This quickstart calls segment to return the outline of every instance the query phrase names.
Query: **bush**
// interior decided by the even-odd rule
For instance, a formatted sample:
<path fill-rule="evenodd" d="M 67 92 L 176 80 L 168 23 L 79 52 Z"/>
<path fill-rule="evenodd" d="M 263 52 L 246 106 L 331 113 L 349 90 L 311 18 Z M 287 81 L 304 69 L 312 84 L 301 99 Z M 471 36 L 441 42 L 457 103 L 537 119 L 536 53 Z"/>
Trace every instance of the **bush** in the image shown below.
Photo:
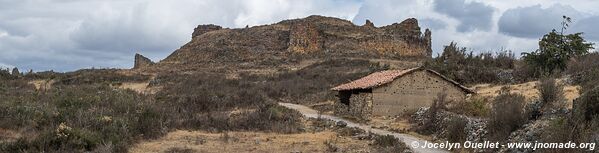
<path fill-rule="evenodd" d="M 540 139 L 544 142 L 566 142 L 570 141 L 576 143 L 582 143 L 597 142 L 598 131 L 599 127 L 599 104 L 597 103 L 599 100 L 599 87 L 597 87 L 585 93 L 578 99 L 574 103 L 571 116 L 560 116 L 550 120 L 550 124 L 543 131 Z M 588 152 L 588 149 L 553 149 L 551 150 L 543 150 L 546 152 Z"/>
<path fill-rule="evenodd" d="M 128 75 L 121 73 L 122 70 L 114 69 L 84 69 L 73 72 L 69 72 L 55 76 L 49 76 L 51 77 L 55 77 L 59 80 L 54 84 L 71 85 L 94 84 L 103 83 L 112 84 L 126 82 L 139 82 L 146 81 L 150 79 L 149 75 L 136 74 Z M 35 77 L 34 75 L 30 77 Z"/>
<path fill-rule="evenodd" d="M 163 153 L 194 153 L 199 152 L 191 148 L 182 147 L 184 148 L 176 147 L 172 147 L 170 148 Z"/>
<path fill-rule="evenodd" d="M 508 91 L 504 89 L 501 94 L 494 99 L 492 109 L 489 120 L 488 129 L 490 135 L 490 139 L 496 141 L 501 141 L 506 140 L 510 133 L 518 129 L 522 125 L 526 122 L 526 118 L 523 110 L 525 102 L 525 97 L 519 94 L 513 94 Z"/>
<path fill-rule="evenodd" d="M 541 106 L 541 111 L 559 110 L 560 109 L 565 108 L 565 97 L 563 89 L 563 85 L 558 83 L 555 79 L 551 78 L 542 78 L 537 86 L 540 94 Z"/>
<path fill-rule="evenodd" d="M 438 130 L 437 121 L 438 123 L 437 115 L 440 111 L 445 110 L 446 110 L 446 104 L 448 103 L 447 98 L 447 94 L 443 92 L 442 92 L 437 95 L 436 99 L 433 100 L 433 102 L 429 108 L 426 115 L 427 117 L 424 119 L 423 124 L 418 130 L 422 133 L 426 134 L 430 134 L 434 133 Z"/>
<path fill-rule="evenodd" d="M 591 90 L 599 84 L 599 69 L 599 52 L 595 52 L 576 58 L 574 58 L 568 62 L 568 67 L 565 73 L 566 74 L 570 75 L 570 78 L 574 84 L 582 86 L 581 93 L 587 91 Z"/>
<path fill-rule="evenodd" d="M 599 85 L 591 90 L 584 93 L 582 95 L 579 99 L 575 100 L 573 107 L 572 113 L 574 118 L 584 123 L 587 123 L 594 120 L 599 120 Z"/>
<path fill-rule="evenodd" d="M 147 138 L 155 138 L 163 134 L 163 116 L 157 112 L 157 108 L 153 107 L 152 101 L 132 91 L 114 89 L 104 85 L 84 85 L 80 86 L 57 86 L 56 89 L 50 90 L 44 94 L 39 94 L 35 92 L 10 92 L 14 95 L 7 96 L 0 100 L 1 115 L 0 122 L 0 128 L 18 130 L 23 128 L 32 130 L 33 137 L 22 137 L 18 142 L 3 142 L 1 151 L 8 152 L 24 151 L 29 152 L 54 151 L 65 152 L 78 152 L 91 151 L 104 144 L 113 144 L 113 152 L 125 152 L 130 144 L 138 137 Z"/>
<path fill-rule="evenodd" d="M 274 101 L 267 99 L 261 85 L 247 80 L 235 80 L 223 78 L 216 74 L 196 74 L 188 75 L 172 76 L 168 78 L 159 77 L 161 83 L 171 83 L 158 93 L 156 96 L 158 107 L 162 108 L 162 114 L 168 114 L 173 127 L 189 129 L 198 129 L 214 131 L 245 130 L 258 131 L 265 131 L 287 133 L 297 133 L 301 126 L 299 119 L 301 114 L 277 105 Z M 240 112 L 236 114 L 230 113 L 236 108 Z"/>
<path fill-rule="evenodd" d="M 461 142 L 459 143 L 466 141 L 467 137 L 466 125 L 468 124 L 468 121 L 466 119 L 459 117 L 452 117 L 449 121 L 448 125 L 447 126 L 447 133 L 446 138 L 451 142 Z"/>
<path fill-rule="evenodd" d="M 379 148 L 376 152 L 387 152 L 391 153 L 398 152 L 404 152 L 405 150 L 409 150 L 409 149 L 404 143 L 399 141 L 398 139 L 391 135 L 376 135 L 374 138 L 374 142 L 373 144 Z"/>
<path fill-rule="evenodd" d="M 439 56 L 425 63 L 425 66 L 438 72 L 458 82 L 466 84 L 489 83 L 508 83 L 513 81 L 510 70 L 514 68 L 514 63 L 516 62 L 516 58 L 511 51 L 501 51 L 494 54 L 492 53 L 486 52 L 475 55 L 473 52 L 467 53 L 465 48 L 458 47 L 457 44 L 452 42 L 444 48 L 443 53 Z"/>
<path fill-rule="evenodd" d="M 458 102 L 454 105 L 449 108 L 450 111 L 459 114 L 476 117 L 486 117 L 489 115 L 490 109 L 487 105 L 488 104 L 488 100 L 486 98 L 482 97 L 474 96 L 476 97 L 471 97 L 471 98 L 464 101 Z"/>

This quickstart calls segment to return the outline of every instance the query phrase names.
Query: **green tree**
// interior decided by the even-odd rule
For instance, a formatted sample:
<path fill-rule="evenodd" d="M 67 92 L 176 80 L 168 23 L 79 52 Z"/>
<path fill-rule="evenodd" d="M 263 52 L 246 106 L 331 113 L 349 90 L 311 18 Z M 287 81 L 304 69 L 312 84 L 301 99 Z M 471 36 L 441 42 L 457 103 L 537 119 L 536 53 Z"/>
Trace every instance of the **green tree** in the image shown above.
<path fill-rule="evenodd" d="M 562 28 L 560 32 L 554 29 L 550 32 L 542 37 L 539 43 L 539 49 L 533 52 L 529 53 L 523 53 L 523 57 L 524 61 L 531 65 L 537 70 L 537 75 L 548 75 L 552 73 L 556 70 L 564 70 L 567 66 L 567 62 L 570 58 L 588 54 L 589 50 L 594 49 L 593 44 L 586 41 L 582 36 L 582 32 L 571 34 L 564 35 L 564 32 L 567 28 L 571 22 L 571 17 L 563 16 Z"/>

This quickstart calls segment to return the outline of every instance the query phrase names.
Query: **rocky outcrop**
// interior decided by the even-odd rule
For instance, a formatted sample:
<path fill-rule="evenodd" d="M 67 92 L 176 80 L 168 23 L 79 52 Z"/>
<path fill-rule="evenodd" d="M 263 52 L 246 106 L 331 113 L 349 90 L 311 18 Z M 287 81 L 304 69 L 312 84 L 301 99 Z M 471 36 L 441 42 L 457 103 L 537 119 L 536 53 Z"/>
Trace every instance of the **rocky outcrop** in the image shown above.
<path fill-rule="evenodd" d="M 369 20 L 366 20 L 364 25 L 362 26 L 365 27 L 375 28 L 374 24 Z"/>
<path fill-rule="evenodd" d="M 430 43 L 431 31 L 427 30 L 423 33 L 418 25 L 418 21 L 412 18 L 399 23 L 381 27 L 375 27 L 373 23 L 368 20 L 365 25 L 356 25 L 349 21 L 336 18 L 320 16 L 310 16 L 305 18 L 282 21 L 274 24 L 232 29 L 225 28 L 215 25 L 199 25 L 192 34 L 193 39 L 160 62 L 159 65 L 179 64 L 209 67 L 217 67 L 225 65 L 229 67 L 236 65 L 246 67 L 273 67 L 295 61 L 289 57 L 300 58 L 347 58 L 398 59 L 408 58 L 413 59 L 422 59 L 431 58 L 431 50 Z"/>
<path fill-rule="evenodd" d="M 143 55 L 136 53 L 135 56 L 134 66 L 133 69 L 139 69 L 149 67 L 153 65 L 155 63 L 153 62 L 148 58 L 143 56 Z"/>
<path fill-rule="evenodd" d="M 192 34 L 192 38 L 203 34 L 211 31 L 214 31 L 222 29 L 222 28 L 223 27 L 212 24 L 209 24 L 207 25 L 198 25 L 194 30 Z"/>
<path fill-rule="evenodd" d="M 425 48 L 427 48 L 427 55 L 428 57 L 432 57 L 432 32 L 428 29 L 425 30 L 425 31 L 423 40 L 425 44 L 424 45 Z"/>

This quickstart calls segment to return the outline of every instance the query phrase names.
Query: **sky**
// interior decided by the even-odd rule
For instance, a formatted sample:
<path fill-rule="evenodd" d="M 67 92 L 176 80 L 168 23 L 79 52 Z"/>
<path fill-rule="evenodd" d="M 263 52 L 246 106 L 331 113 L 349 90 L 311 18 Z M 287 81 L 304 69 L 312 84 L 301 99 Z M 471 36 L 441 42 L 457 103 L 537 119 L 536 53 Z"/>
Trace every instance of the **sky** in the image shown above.
<path fill-rule="evenodd" d="M 432 30 L 433 54 L 441 53 L 444 45 L 454 42 L 475 52 L 496 52 L 502 50 L 510 50 L 517 54 L 536 50 L 539 38 L 550 31 L 561 27 L 562 15 L 571 16 L 573 22 L 566 33 L 584 32 L 583 37 L 592 42 L 599 42 L 599 21 L 599 0 L 573 0 L 569 1 L 553 0 L 374 0 L 183 0 L 174 1 L 154 0 L 0 0 L 0 67 L 18 67 L 22 72 L 31 69 L 35 71 L 53 70 L 58 71 L 71 71 L 83 68 L 132 68 L 135 53 L 140 53 L 155 61 L 159 61 L 189 41 L 194 28 L 200 24 L 215 24 L 230 28 L 271 24 L 287 19 L 303 18 L 312 15 L 321 15 L 342 18 L 359 25 L 364 24 L 367 18 L 377 26 L 382 26 L 403 21 L 408 18 L 417 18 L 422 29 L 428 28 Z"/>

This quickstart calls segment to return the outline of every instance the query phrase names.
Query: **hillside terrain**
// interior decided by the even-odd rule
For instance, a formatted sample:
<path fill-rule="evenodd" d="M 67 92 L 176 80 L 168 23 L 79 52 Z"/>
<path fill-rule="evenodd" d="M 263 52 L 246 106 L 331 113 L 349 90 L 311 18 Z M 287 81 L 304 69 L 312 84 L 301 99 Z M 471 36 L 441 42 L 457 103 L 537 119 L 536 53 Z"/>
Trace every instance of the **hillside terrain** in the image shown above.
<path fill-rule="evenodd" d="M 231 151 L 255 145 L 256 151 L 276 152 L 289 149 L 290 145 L 304 151 L 359 151 L 392 152 L 409 150 L 404 144 L 393 137 L 377 136 L 353 130 L 349 133 L 341 127 L 331 129 L 336 123 L 305 124 L 297 112 L 278 106 L 277 102 L 314 103 L 335 99 L 335 94 L 329 90 L 333 86 L 380 70 L 414 67 L 423 64 L 425 60 L 431 58 L 430 30 L 421 31 L 417 19 L 408 19 L 402 22 L 377 28 L 370 22 L 359 27 L 346 20 L 320 16 L 311 16 L 306 18 L 282 21 L 274 24 L 236 29 L 229 29 L 214 25 L 199 25 L 192 34 L 192 40 L 161 61 L 154 62 L 140 54 L 135 55 L 133 69 L 84 69 L 72 72 L 60 73 L 49 71 L 18 74 L 0 73 L 0 106 L 3 117 L 0 126 L 0 147 L 1 151 L 52 152 L 142 152 L 151 151 L 182 152 L 208 151 L 200 148 L 185 148 L 186 144 L 175 142 L 179 148 L 154 147 L 154 143 L 171 143 L 189 138 L 180 135 L 181 131 L 194 131 L 184 135 L 203 137 L 206 143 L 215 146 L 230 145 Z M 250 141 L 234 145 L 218 140 L 223 133 L 230 133 L 231 139 Z M 256 145 L 254 139 L 268 138 L 274 136 L 283 138 L 266 141 L 280 148 Z M 295 139 L 308 137 L 315 140 L 307 141 Z"/>
<path fill-rule="evenodd" d="M 150 70 L 187 71 L 194 70 L 223 71 L 239 71 L 251 69 L 288 69 L 297 65 L 301 65 L 307 61 L 346 58 L 377 59 L 389 59 L 393 60 L 404 59 L 423 59 L 430 58 L 432 53 L 431 46 L 431 33 L 427 28 L 423 34 L 417 20 L 412 18 L 401 22 L 381 27 L 376 27 L 369 21 L 363 26 L 355 25 L 349 21 L 337 18 L 318 16 L 310 16 L 305 18 L 282 21 L 274 24 L 234 29 L 225 28 L 215 25 L 200 25 L 194 29 L 191 41 L 175 51 L 170 55 L 153 66 L 149 64 L 135 64 L 144 66 Z"/>
<path fill-rule="evenodd" d="M 154 62 L 140 54 L 135 55 L 132 69 L 86 69 L 62 73 L 52 71 L 21 73 L 16 68 L 11 72 L 0 68 L 0 152 L 404 152 L 419 151 L 408 146 L 403 141 L 418 140 L 460 142 L 468 141 L 529 142 L 541 141 L 554 142 L 598 142 L 599 108 L 598 102 L 599 53 L 589 53 L 569 58 L 561 70 L 542 72 L 529 60 L 519 59 L 507 50 L 494 53 L 468 53 L 454 43 L 449 44 L 438 57 L 431 57 L 431 30 L 419 28 L 417 20 L 412 18 L 386 26 L 376 27 L 368 20 L 365 25 L 355 25 L 349 21 L 325 16 L 310 16 L 305 18 L 287 20 L 268 25 L 233 29 L 212 25 L 199 25 L 191 35 L 192 39 L 163 60 Z M 397 116 L 380 116 L 369 119 L 360 119 L 355 116 L 335 116 L 332 110 L 338 98 L 332 87 L 384 70 L 413 68 L 423 66 L 473 89 L 476 93 L 455 101 L 446 100 L 443 94 L 438 94 L 431 106 L 418 108 Z M 455 152 L 515 152 L 508 149 L 462 149 Z M 296 109 L 284 107 L 283 103 L 309 109 L 314 120 Z M 556 152 L 589 152 L 581 148 L 573 150 L 559 150 Z M 371 131 L 383 131 L 392 135 L 379 135 Z M 361 128 L 351 128 L 355 124 Z"/>

